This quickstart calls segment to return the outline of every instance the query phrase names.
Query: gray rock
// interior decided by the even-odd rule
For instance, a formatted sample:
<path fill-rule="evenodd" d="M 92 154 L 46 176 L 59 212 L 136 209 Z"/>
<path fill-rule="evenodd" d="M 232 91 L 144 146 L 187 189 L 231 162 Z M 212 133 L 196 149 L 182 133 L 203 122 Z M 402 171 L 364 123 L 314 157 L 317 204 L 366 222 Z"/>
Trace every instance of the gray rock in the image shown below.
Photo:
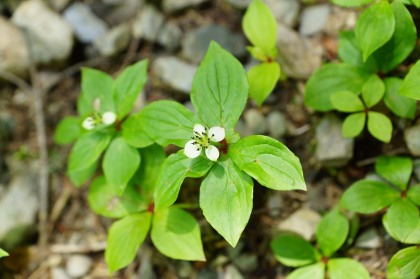
<path fill-rule="evenodd" d="M 159 32 L 164 22 L 164 18 L 163 14 L 151 5 L 145 5 L 140 11 L 134 21 L 132 27 L 132 32 L 134 37 L 139 39 L 139 38 L 154 42 L 157 40 Z"/>
<path fill-rule="evenodd" d="M 339 7 L 334 5 L 332 8 L 326 24 L 324 26 L 323 31 L 330 36 L 337 37 L 342 30 L 350 30 L 354 29 L 356 24 L 358 13 L 357 11 Z"/>
<path fill-rule="evenodd" d="M 72 29 L 68 22 L 62 19 L 60 15 L 48 8 L 44 2 L 39 0 L 31 0 L 21 3 L 14 13 L 12 19 L 13 23 L 23 29 L 28 41 L 33 59 L 38 64 L 50 64 L 54 62 L 62 62 L 68 58 L 71 52 L 73 45 L 73 36 Z"/>
<path fill-rule="evenodd" d="M 177 273 L 180 278 L 190 278 L 192 273 L 193 273 L 193 269 L 192 264 L 186 261 L 180 261 L 177 267 Z"/>
<path fill-rule="evenodd" d="M 50 0 L 48 1 L 51 7 L 56 11 L 62 11 L 70 2 L 70 0 Z"/>
<path fill-rule="evenodd" d="M 170 22 L 166 22 L 163 26 L 160 31 L 157 39 L 158 43 L 165 47 L 166 49 L 171 50 L 175 49 L 176 48 L 180 45 L 181 39 L 183 34 L 181 29 L 174 23 Z"/>
<path fill-rule="evenodd" d="M 420 125 L 416 125 L 409 128 L 404 131 L 404 138 L 407 146 L 411 154 L 415 156 L 419 156 L 420 154 Z"/>
<path fill-rule="evenodd" d="M 131 34 L 129 25 L 123 24 L 113 28 L 108 32 L 99 37 L 94 41 L 94 46 L 99 50 L 100 54 L 107 57 L 115 55 L 126 49 L 129 43 Z"/>
<path fill-rule="evenodd" d="M 342 124 L 340 120 L 336 117 L 332 115 L 327 115 L 319 124 L 316 128 L 316 139 L 317 145 L 316 149 L 315 154 L 316 159 L 324 166 L 329 167 L 338 167 L 343 166 L 352 158 L 353 154 L 354 143 L 354 139 L 350 138 L 344 138 L 342 135 Z"/>
<path fill-rule="evenodd" d="M 74 278 L 78 278 L 83 276 L 87 274 L 90 270 L 92 266 L 92 261 L 90 257 L 83 255 L 72 255 L 68 260 L 66 264 L 66 270 L 69 275 Z"/>
<path fill-rule="evenodd" d="M 279 215 L 281 213 L 284 203 L 282 194 L 279 192 L 272 192 L 268 198 L 267 203 L 268 213 L 271 217 L 275 217 Z"/>
<path fill-rule="evenodd" d="M 205 268 L 204 269 L 200 269 L 198 273 L 197 274 L 196 279 L 217 279 L 221 278 L 216 271 Z"/>
<path fill-rule="evenodd" d="M 156 279 L 157 277 L 153 269 L 153 265 L 151 261 L 152 253 L 153 253 L 151 247 L 149 247 L 146 242 L 146 244 L 141 245 L 140 249 L 139 249 L 138 253 L 140 260 L 140 265 L 138 270 L 137 275 L 134 279 Z"/>
<path fill-rule="evenodd" d="M 308 208 L 301 208 L 288 217 L 287 219 L 283 221 L 278 225 L 278 229 L 284 231 L 289 231 L 294 232 L 299 234 L 307 240 L 311 240 L 314 236 L 316 231 L 316 228 L 321 219 L 321 217 L 317 212 L 312 210 Z"/>
<path fill-rule="evenodd" d="M 320 5 L 315 5 L 307 7 L 302 11 L 299 29 L 300 34 L 306 36 L 313 35 L 321 31 L 327 23 L 329 16 L 331 12 L 331 8 L 329 4 L 318 4 Z"/>
<path fill-rule="evenodd" d="M 0 198 L 0 240 L 13 230 L 14 231 L 19 231 L 22 235 L 26 234 L 22 231 L 31 231 L 36 222 L 37 212 L 39 207 L 37 179 L 36 175 L 26 169 L 26 173 L 18 174 L 13 178 L 10 184 Z M 13 243 L 19 243 L 19 240 L 13 239 Z"/>
<path fill-rule="evenodd" d="M 243 254 L 233 259 L 233 260 L 236 265 L 241 271 L 246 272 L 251 272 L 257 269 L 258 265 L 258 260 L 256 255 L 254 254 Z"/>
<path fill-rule="evenodd" d="M 107 23 L 112 26 L 116 26 L 130 21 L 137 15 L 139 10 L 143 7 L 145 0 L 116 0 L 111 9 L 107 12 L 106 19 Z"/>
<path fill-rule="evenodd" d="M 155 60 L 152 67 L 154 72 L 162 81 L 162 82 L 176 90 L 185 93 L 189 93 L 191 89 L 193 77 L 198 67 L 189 64 L 175 57 L 167 56 L 163 56 L 165 57 L 160 57 Z"/>
<path fill-rule="evenodd" d="M 262 134 L 266 132 L 267 130 L 267 122 L 263 114 L 257 109 L 249 109 L 244 113 L 244 117 L 248 132 L 251 134 Z"/>
<path fill-rule="evenodd" d="M 228 3 L 235 7 L 240 9 L 244 9 L 248 7 L 248 6 L 251 2 L 253 0 L 227 0 Z"/>
<path fill-rule="evenodd" d="M 0 71 L 10 72 L 11 73 L 20 76 L 25 76 L 29 67 L 30 62 L 29 57 L 29 52 L 24 38 L 20 30 L 11 23 L 4 18 L 0 16 L 0 34 L 4 39 L 0 40 Z"/>
<path fill-rule="evenodd" d="M 241 279 L 245 278 L 243 276 L 234 265 L 228 265 L 225 270 L 223 278 L 226 279 Z"/>
<path fill-rule="evenodd" d="M 51 270 L 51 279 L 71 279 L 71 278 L 62 268 L 58 267 L 52 267 Z"/>
<path fill-rule="evenodd" d="M 73 29 L 78 40 L 83 43 L 91 43 L 99 37 L 104 35 L 107 32 L 108 28 L 105 22 L 103 21 L 92 12 L 89 6 L 81 2 L 75 2 L 66 9 L 63 14 L 64 19 L 71 25 Z"/>
<path fill-rule="evenodd" d="M 210 0 L 163 0 L 162 6 L 165 13 L 173 13 L 184 9 L 190 7 L 199 5 L 209 1 Z"/>
<path fill-rule="evenodd" d="M 361 248 L 374 249 L 381 248 L 382 246 L 382 242 L 379 235 L 375 229 L 369 229 L 358 237 L 355 243 L 355 247 Z"/>
<path fill-rule="evenodd" d="M 230 52 L 235 56 L 240 57 L 246 55 L 246 46 L 245 39 L 242 35 L 234 33 L 222 25 L 218 25 L 212 24 L 213 25 L 203 26 L 191 31 L 186 34 L 182 42 L 182 53 L 183 57 L 189 60 L 198 64 L 202 60 L 204 56 L 207 51 L 210 41 L 214 40 L 218 43 L 224 48 Z"/>
<path fill-rule="evenodd" d="M 273 111 L 268 114 L 267 118 L 269 134 L 273 137 L 278 139 L 279 138 L 283 137 L 286 133 L 287 129 L 287 121 L 285 116 L 281 113 L 277 111 Z"/>
<path fill-rule="evenodd" d="M 323 47 L 318 40 L 310 40 L 306 38 L 302 38 L 298 33 L 283 24 L 278 24 L 278 37 L 277 41 L 278 53 L 278 60 L 285 74 L 290 77 L 300 79 L 307 79 L 311 76 L 313 72 L 321 66 L 322 62 Z"/>
<path fill-rule="evenodd" d="M 300 6 L 300 4 L 298 0 L 264 0 L 264 1 L 270 9 L 275 17 L 278 23 L 281 23 L 286 25 L 292 27 L 296 24 L 298 18 Z"/>

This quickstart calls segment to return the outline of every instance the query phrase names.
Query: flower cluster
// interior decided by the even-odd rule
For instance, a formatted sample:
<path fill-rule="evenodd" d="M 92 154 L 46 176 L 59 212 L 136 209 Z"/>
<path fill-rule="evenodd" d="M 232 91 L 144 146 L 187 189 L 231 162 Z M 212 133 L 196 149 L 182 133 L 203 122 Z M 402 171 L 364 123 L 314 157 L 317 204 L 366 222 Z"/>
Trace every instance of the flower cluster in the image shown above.
<path fill-rule="evenodd" d="M 184 150 L 185 155 L 190 158 L 195 158 L 200 155 L 203 148 L 205 149 L 205 153 L 208 159 L 216 162 L 220 154 L 218 149 L 216 146 L 209 144 L 212 142 L 221 142 L 225 137 L 225 129 L 221 127 L 216 126 L 209 129 L 200 124 L 196 124 L 193 129 L 194 135 L 191 140 L 186 143 Z"/>
<path fill-rule="evenodd" d="M 82 126 L 84 128 L 87 130 L 91 130 L 96 126 L 100 124 L 110 125 L 114 123 L 117 117 L 115 113 L 111 111 L 107 111 L 109 112 L 105 112 L 102 116 L 98 113 L 95 113 L 89 116 L 83 121 Z"/>

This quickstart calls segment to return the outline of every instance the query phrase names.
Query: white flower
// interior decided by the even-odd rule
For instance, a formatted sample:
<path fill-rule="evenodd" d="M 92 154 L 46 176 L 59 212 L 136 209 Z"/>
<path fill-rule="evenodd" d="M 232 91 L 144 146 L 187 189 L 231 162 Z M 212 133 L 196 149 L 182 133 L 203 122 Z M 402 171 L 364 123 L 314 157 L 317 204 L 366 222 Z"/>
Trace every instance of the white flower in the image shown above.
<path fill-rule="evenodd" d="M 205 149 L 205 153 L 208 159 L 216 162 L 219 156 L 219 151 L 217 147 L 209 143 L 214 142 L 218 142 L 222 141 L 225 137 L 225 129 L 221 127 L 216 126 L 208 129 L 200 124 L 196 124 L 193 129 L 194 135 L 191 140 L 186 143 L 184 150 L 185 155 L 190 158 L 195 158 L 200 155 L 203 148 Z"/>
<path fill-rule="evenodd" d="M 117 117 L 115 113 L 111 111 L 109 111 L 105 112 L 102 116 L 102 121 L 105 125 L 109 125 L 115 122 L 115 121 Z"/>
<path fill-rule="evenodd" d="M 90 116 L 88 117 L 83 121 L 82 126 L 84 128 L 87 130 L 91 130 L 96 126 L 95 121 L 93 117 Z"/>

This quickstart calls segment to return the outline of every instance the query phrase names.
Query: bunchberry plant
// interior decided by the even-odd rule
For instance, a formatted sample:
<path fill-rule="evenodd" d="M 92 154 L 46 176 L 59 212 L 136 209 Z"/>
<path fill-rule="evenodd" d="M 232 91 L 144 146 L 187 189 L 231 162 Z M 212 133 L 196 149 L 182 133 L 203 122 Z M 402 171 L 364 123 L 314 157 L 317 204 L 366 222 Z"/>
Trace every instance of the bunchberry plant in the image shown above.
<path fill-rule="evenodd" d="M 277 38 L 277 24 L 275 19 L 269 8 L 260 0 L 253 0 L 249 6 L 243 18 L 242 25 L 244 33 L 253 45 L 247 47 L 248 50 L 254 58 L 261 61 L 261 63 L 251 68 L 247 74 L 249 82 L 249 96 L 260 106 L 268 96 L 272 92 L 280 77 L 281 71 L 280 66 L 276 60 L 277 58 L 277 48 L 276 44 Z"/>
<path fill-rule="evenodd" d="M 420 267 L 418 263 L 420 262 L 420 250 L 418 246 L 412 246 L 403 249 L 397 252 L 391 259 L 388 265 L 387 270 L 387 278 L 392 279 L 419 278 L 420 274 Z"/>
<path fill-rule="evenodd" d="M 368 272 L 362 264 L 352 259 L 348 258 L 338 257 L 337 252 L 345 243 L 351 233 L 350 224 L 349 220 L 340 212 L 338 208 L 335 208 L 324 216 L 318 225 L 316 232 L 316 241 L 317 245 L 315 247 L 309 242 L 299 235 L 290 233 L 283 233 L 272 240 L 270 245 L 277 260 L 284 265 L 298 268 L 286 278 L 291 279 L 303 278 L 320 279 L 325 279 L 327 274 L 329 279 L 359 279 L 370 278 Z"/>
<path fill-rule="evenodd" d="M 0 258 L 2 258 L 10 255 L 7 253 L 7 252 L 0 248 Z"/>
<path fill-rule="evenodd" d="M 362 12 L 357 20 L 355 31 L 345 31 L 340 34 L 338 55 L 342 63 L 332 63 L 324 65 L 314 73 L 307 83 L 305 95 L 305 103 L 316 110 L 321 111 L 329 111 L 335 109 L 346 112 L 358 112 L 349 116 L 345 121 L 342 134 L 347 137 L 354 137 L 360 134 L 365 124 L 367 118 L 368 131 L 376 138 L 385 142 L 389 142 L 392 134 L 392 123 L 385 113 L 372 110 L 382 99 L 386 106 L 397 116 L 411 119 L 415 117 L 416 101 L 397 93 L 403 82 L 400 78 L 390 76 L 391 71 L 404 61 L 412 51 L 416 43 L 417 33 L 412 17 L 402 1 L 395 1 L 391 4 L 386 1 L 377 1 Z M 361 0 L 357 1 L 338 0 L 332 2 L 345 6 L 358 6 L 374 2 Z M 362 93 L 362 99 L 353 97 L 348 94 L 358 96 Z"/>
<path fill-rule="evenodd" d="M 173 144 L 184 149 L 168 157 L 163 164 L 154 192 L 155 210 L 164 210 L 176 201 L 183 180 L 187 177 L 204 177 L 201 183 L 199 204 L 206 219 L 232 246 L 236 245 L 248 221 L 252 210 L 253 190 L 253 178 L 262 185 L 275 190 L 306 190 L 300 163 L 298 158 L 280 142 L 269 137 L 258 135 L 250 136 L 240 139 L 234 128 L 246 105 L 248 93 L 248 83 L 246 74 L 240 62 L 216 43 L 212 42 L 204 59 L 195 74 L 192 87 L 191 98 L 196 114 L 190 111 L 180 104 L 172 101 L 160 101 L 152 102 L 135 116 L 138 124 L 150 139 L 163 146 Z"/>

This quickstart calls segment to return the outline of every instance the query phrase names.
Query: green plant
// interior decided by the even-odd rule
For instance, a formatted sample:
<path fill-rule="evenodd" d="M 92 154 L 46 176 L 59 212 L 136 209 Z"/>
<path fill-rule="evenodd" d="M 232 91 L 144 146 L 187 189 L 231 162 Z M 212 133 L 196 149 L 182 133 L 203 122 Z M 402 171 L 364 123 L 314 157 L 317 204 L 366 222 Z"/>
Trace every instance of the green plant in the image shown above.
<path fill-rule="evenodd" d="M 349 221 L 336 207 L 324 216 L 318 225 L 316 232 L 317 248 L 299 235 L 288 233 L 281 234 L 271 241 L 270 246 L 274 253 L 276 259 L 284 265 L 297 268 L 287 278 L 291 279 L 306 278 L 321 279 L 326 278 L 326 272 L 329 278 L 334 279 L 340 279 L 344 278 L 349 279 L 357 279 L 370 278 L 369 274 L 363 265 L 356 261 L 349 258 L 337 257 L 337 252 L 346 242 L 357 229 L 357 227 L 352 229 Z"/>
<path fill-rule="evenodd" d="M 276 62 L 277 56 L 277 48 L 276 44 L 277 38 L 277 24 L 275 19 L 269 8 L 260 0 L 253 0 L 249 6 L 242 20 L 242 26 L 245 34 L 253 45 L 247 47 L 248 50 L 254 58 L 261 61 L 262 63 L 252 67 L 247 74 L 249 82 L 249 96 L 260 106 L 272 91 L 280 78 L 281 72 L 280 65 Z"/>
<path fill-rule="evenodd" d="M 420 274 L 420 267 L 418 263 L 420 262 L 420 250 L 418 246 L 412 246 L 403 249 L 397 252 L 391 259 L 388 265 L 387 270 L 387 278 L 391 279 L 412 278 L 417 278 Z"/>
<path fill-rule="evenodd" d="M 394 1 L 391 5 L 386 1 L 378 1 L 370 6 L 361 13 L 357 21 L 355 31 L 345 31 L 340 34 L 338 56 L 342 62 L 323 65 L 308 81 L 305 94 L 305 103 L 316 110 L 321 111 L 329 111 L 335 109 L 340 111 L 354 113 L 346 118 L 343 127 L 343 137 L 355 137 L 361 133 L 367 118 L 368 130 L 375 138 L 388 143 L 392 135 L 392 123 L 386 114 L 371 110 L 381 101 L 396 115 L 403 118 L 414 119 L 417 102 L 397 93 L 402 84 L 401 79 L 389 75 L 397 66 L 405 60 L 412 51 L 415 45 L 417 36 L 415 25 L 409 12 L 401 1 Z M 357 1 L 337 0 L 332 2 L 345 6 L 360 6 L 374 1 Z M 362 94 L 362 100 L 356 96 Z"/>
<path fill-rule="evenodd" d="M 0 258 L 5 257 L 10 255 L 7 253 L 7 252 L 0 248 Z"/>

